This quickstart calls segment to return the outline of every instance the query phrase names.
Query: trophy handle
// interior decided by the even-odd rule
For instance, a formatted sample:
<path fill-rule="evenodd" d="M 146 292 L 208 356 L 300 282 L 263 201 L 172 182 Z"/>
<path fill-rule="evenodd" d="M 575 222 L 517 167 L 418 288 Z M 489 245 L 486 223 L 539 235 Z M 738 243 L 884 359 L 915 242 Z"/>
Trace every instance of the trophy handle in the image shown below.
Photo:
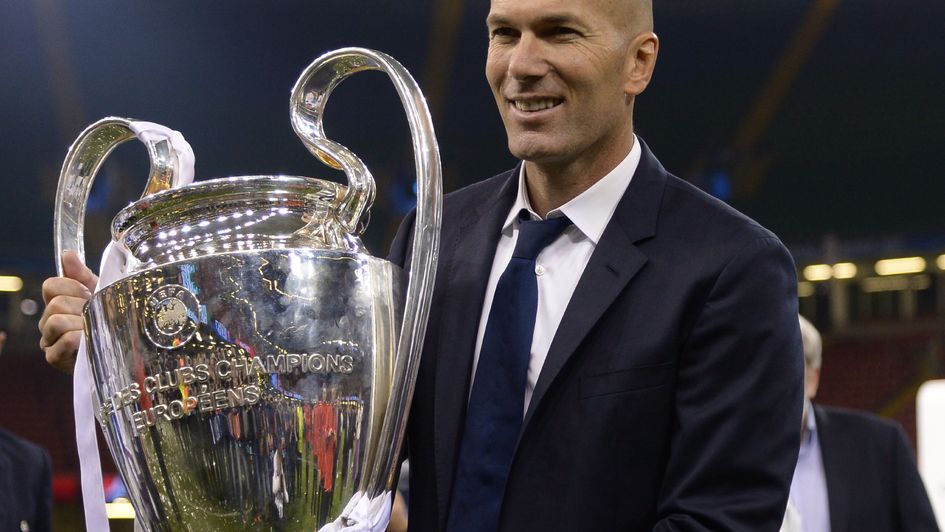
<path fill-rule="evenodd" d="M 399 449 L 402 441 L 417 373 L 432 295 L 440 232 L 442 200 L 442 174 L 439 152 L 431 117 L 425 100 L 416 82 L 402 65 L 384 53 L 361 48 L 345 48 L 327 53 L 318 58 L 303 72 L 292 91 L 290 111 L 293 128 L 309 150 L 324 163 L 335 168 L 343 168 L 349 180 L 348 191 L 341 204 L 339 220 L 347 230 L 354 232 L 373 201 L 375 190 L 373 178 L 361 160 L 348 149 L 326 138 L 322 121 L 324 109 L 330 94 L 341 81 L 358 72 L 376 70 L 384 71 L 393 83 L 406 111 L 412 138 L 418 189 L 418 203 L 411 251 L 412 255 L 403 321 L 394 362 L 391 392 L 377 447 L 379 453 L 366 483 L 362 482 L 361 489 L 372 498 L 388 491 L 399 463 Z"/>
<path fill-rule="evenodd" d="M 63 276 L 61 257 L 66 250 L 74 250 L 85 264 L 84 237 L 84 223 L 88 197 L 94 180 L 101 165 L 115 147 L 137 136 L 134 124 L 151 125 L 125 118 L 108 117 L 98 121 L 87 127 L 70 147 L 61 171 L 56 195 L 54 217 L 54 241 L 58 276 Z M 151 163 L 149 178 L 142 197 L 179 186 L 185 178 L 182 167 L 193 154 L 183 154 L 163 133 L 144 135 L 142 141 L 147 147 Z"/>

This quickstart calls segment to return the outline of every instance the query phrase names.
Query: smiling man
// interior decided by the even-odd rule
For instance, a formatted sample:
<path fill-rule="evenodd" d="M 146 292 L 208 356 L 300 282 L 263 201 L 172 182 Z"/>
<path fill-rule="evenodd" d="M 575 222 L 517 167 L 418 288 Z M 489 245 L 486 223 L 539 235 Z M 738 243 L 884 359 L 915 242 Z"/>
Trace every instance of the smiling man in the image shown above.
<path fill-rule="evenodd" d="M 778 531 L 787 500 L 800 437 L 804 366 L 798 330 L 794 264 L 777 238 L 755 222 L 668 173 L 633 130 L 633 105 L 652 77 L 659 48 L 649 0 L 493 0 L 488 18 L 489 46 L 486 73 L 507 133 L 509 150 L 523 162 L 514 169 L 449 195 L 444 199 L 441 248 L 432 309 L 408 430 L 407 446 L 410 459 L 410 530 L 414 532 L 722 530 Z M 72 253 L 63 258 L 67 277 L 46 282 L 41 344 L 51 364 L 71 369 L 82 326 L 81 309 L 96 281 Z M 392 246 L 391 260 L 408 265 L 413 216 L 406 219 Z"/>
<path fill-rule="evenodd" d="M 657 56 L 658 40 L 652 29 L 652 17 L 649 5 L 639 0 L 606 2 L 539 2 L 511 0 L 494 1 L 487 22 L 490 39 L 486 74 L 508 134 L 510 152 L 525 161 L 529 197 L 540 214 L 562 205 L 588 188 L 618 165 L 628 154 L 634 142 L 632 115 L 635 96 L 643 92 L 650 80 Z"/>
<path fill-rule="evenodd" d="M 651 80 L 660 43 L 652 30 L 652 3 L 646 0 L 493 0 L 487 21 L 489 44 L 486 74 L 507 132 L 510 151 L 523 162 L 516 168 L 445 197 L 442 248 L 429 327 L 409 426 L 408 451 L 411 461 L 410 529 L 414 531 L 631 530 L 779 530 L 798 448 L 803 369 L 796 313 L 796 282 L 792 260 L 776 237 L 753 221 L 666 172 L 633 129 L 633 104 Z M 392 259 L 406 264 L 413 219 L 408 217 L 392 247 Z"/>

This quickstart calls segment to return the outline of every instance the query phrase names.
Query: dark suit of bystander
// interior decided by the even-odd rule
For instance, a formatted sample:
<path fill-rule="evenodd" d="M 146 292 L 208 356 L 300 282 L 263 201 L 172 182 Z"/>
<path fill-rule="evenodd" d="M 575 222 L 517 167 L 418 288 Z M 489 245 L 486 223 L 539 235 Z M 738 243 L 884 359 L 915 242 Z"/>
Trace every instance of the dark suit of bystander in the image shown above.
<path fill-rule="evenodd" d="M 7 531 L 37 532 L 48 532 L 51 528 L 52 499 L 51 494 L 51 467 L 49 457 L 45 450 L 0 428 L 0 530 Z"/>

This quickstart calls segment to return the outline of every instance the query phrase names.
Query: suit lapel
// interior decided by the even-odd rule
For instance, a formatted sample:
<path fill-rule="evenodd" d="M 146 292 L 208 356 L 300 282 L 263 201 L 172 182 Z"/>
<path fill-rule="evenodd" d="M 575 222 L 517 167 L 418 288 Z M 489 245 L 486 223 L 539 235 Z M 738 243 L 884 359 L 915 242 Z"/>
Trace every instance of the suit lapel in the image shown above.
<path fill-rule="evenodd" d="M 654 235 L 666 177 L 665 171 L 644 143 L 640 140 L 642 148 L 641 160 L 626 192 L 619 202 L 612 218 L 600 239 L 577 285 L 557 330 L 542 368 L 524 420 L 522 434 L 524 434 L 534 413 L 540 406 L 547 392 L 567 362 L 590 331 L 621 292 L 647 261 L 647 256 L 634 245 Z"/>
<path fill-rule="evenodd" d="M 837 448 L 830 432 L 832 428 L 829 414 L 817 405 L 813 405 L 818 439 L 819 443 L 827 490 L 829 518 L 831 530 L 842 531 L 847 529 L 847 523 L 846 519 L 848 502 L 845 495 L 848 485 L 851 481 L 848 473 L 841 463 L 845 454 L 843 450 Z"/>
<path fill-rule="evenodd" d="M 452 488 L 459 443 L 464 422 L 477 334 L 487 282 L 492 268 L 492 261 L 485 258 L 494 256 L 503 224 L 516 197 L 518 168 L 507 173 L 503 184 L 484 201 L 468 205 L 458 217 L 456 226 L 452 228 L 450 239 L 442 248 L 450 252 L 448 267 L 443 273 L 447 278 L 440 293 L 443 302 L 438 317 L 442 325 L 438 334 L 436 353 L 436 374 L 434 415 L 436 472 L 440 527 L 444 526 Z"/>

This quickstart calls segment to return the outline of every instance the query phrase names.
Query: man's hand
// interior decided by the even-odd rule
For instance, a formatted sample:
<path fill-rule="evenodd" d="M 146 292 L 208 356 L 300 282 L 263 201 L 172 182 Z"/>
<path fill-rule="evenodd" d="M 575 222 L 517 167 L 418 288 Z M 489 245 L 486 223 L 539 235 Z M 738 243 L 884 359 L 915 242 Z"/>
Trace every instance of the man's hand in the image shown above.
<path fill-rule="evenodd" d="M 97 276 L 82 263 L 75 252 L 68 251 L 62 255 L 64 277 L 52 277 L 43 282 L 43 296 L 46 306 L 39 322 L 39 329 L 42 335 L 39 345 L 45 353 L 46 362 L 63 371 L 71 373 L 75 365 L 76 355 L 84 327 L 82 313 L 85 303 L 89 300 L 98 280 Z"/>

